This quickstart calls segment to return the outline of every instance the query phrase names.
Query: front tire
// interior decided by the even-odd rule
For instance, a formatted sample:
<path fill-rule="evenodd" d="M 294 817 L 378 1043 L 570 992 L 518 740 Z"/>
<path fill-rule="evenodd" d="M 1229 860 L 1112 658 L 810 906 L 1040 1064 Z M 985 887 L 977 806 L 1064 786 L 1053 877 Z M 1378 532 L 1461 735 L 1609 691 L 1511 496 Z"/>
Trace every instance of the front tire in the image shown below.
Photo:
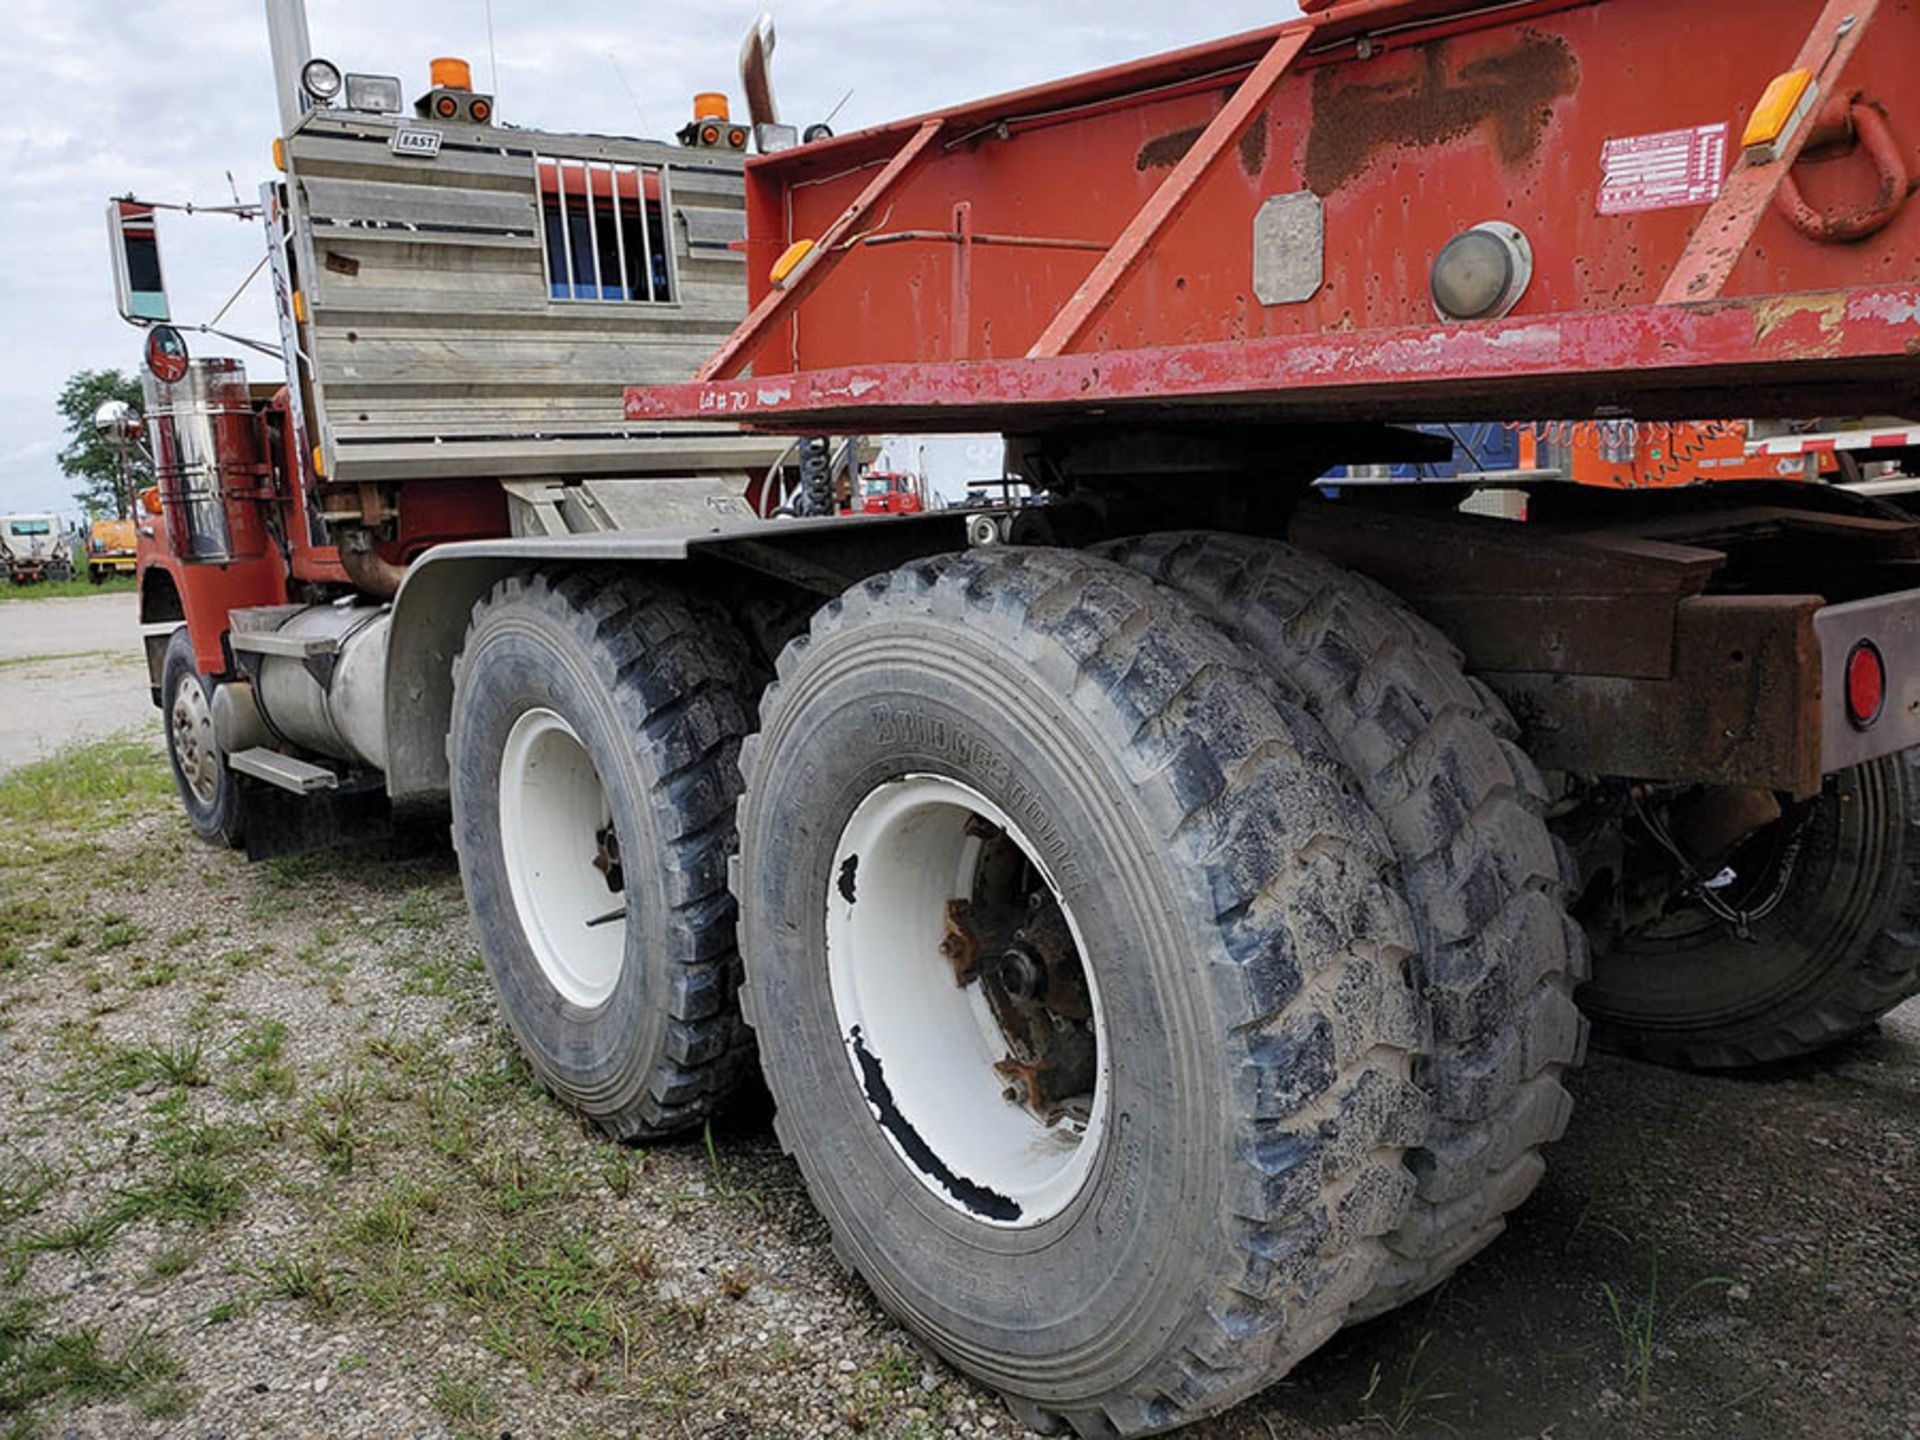
<path fill-rule="evenodd" d="M 752 684 L 745 647 L 724 616 L 710 606 L 627 575 L 582 571 L 558 579 L 539 574 L 502 580 L 476 609 L 457 663 L 449 753 L 454 840 L 483 955 L 505 1016 L 532 1068 L 557 1098 L 615 1139 L 650 1138 L 699 1124 L 752 1072 L 752 1043 L 737 1015 L 738 961 L 726 871 L 739 786 L 737 756 Z"/>
<path fill-rule="evenodd" d="M 1745 843 L 1731 868 L 1758 876 L 1758 894 L 1768 894 L 1775 882 L 1765 867 L 1786 862 L 1792 869 L 1780 901 L 1742 937 L 1724 922 L 1690 906 L 1677 905 L 1654 927 L 1630 937 L 1610 936 L 1596 923 L 1594 978 L 1579 998 L 1594 1022 L 1596 1042 L 1663 1063 L 1708 1069 L 1734 1068 L 1807 1056 L 1858 1033 L 1920 989 L 1920 750 L 1908 750 L 1829 776 L 1819 797 Z"/>
<path fill-rule="evenodd" d="M 787 649 L 747 751 L 740 890 L 750 1005 L 783 1144 L 796 1158 L 843 1262 L 863 1275 L 884 1307 L 957 1367 L 1001 1391 L 1022 1420 L 1091 1436 L 1157 1432 L 1212 1414 L 1267 1384 L 1331 1335 L 1375 1279 L 1412 1187 L 1401 1152 L 1424 1134 L 1428 1102 L 1409 1077 L 1421 1036 L 1407 968 L 1416 946 L 1386 841 L 1311 719 L 1274 699 L 1256 665 L 1173 594 L 1107 561 L 1025 548 L 920 562 L 852 589 Z"/>
<path fill-rule="evenodd" d="M 199 672 L 188 630 L 184 626 L 172 632 L 163 659 L 161 690 L 168 757 L 181 803 L 197 836 L 208 843 L 229 848 L 239 848 L 244 838 L 239 782 L 215 740 L 211 704 L 214 682 Z"/>

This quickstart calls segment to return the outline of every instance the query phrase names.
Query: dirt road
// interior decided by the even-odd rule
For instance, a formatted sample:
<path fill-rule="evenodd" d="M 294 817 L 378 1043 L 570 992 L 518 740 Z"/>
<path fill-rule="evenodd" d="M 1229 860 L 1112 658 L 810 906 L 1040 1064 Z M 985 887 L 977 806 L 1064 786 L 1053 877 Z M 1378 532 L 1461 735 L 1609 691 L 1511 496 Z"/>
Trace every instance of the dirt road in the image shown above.
<path fill-rule="evenodd" d="M 157 729 L 157 714 L 150 700 L 134 594 L 124 592 L 79 598 L 13 599 L 0 604 L 0 773 L 74 743 L 133 729 Z"/>

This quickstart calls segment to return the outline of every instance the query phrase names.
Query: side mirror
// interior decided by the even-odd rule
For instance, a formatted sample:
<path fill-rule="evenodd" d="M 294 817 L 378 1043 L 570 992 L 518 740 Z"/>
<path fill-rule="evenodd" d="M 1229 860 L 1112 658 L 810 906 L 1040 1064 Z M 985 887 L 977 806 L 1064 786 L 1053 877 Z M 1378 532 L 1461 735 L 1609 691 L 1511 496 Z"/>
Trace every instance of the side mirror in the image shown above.
<path fill-rule="evenodd" d="M 128 199 L 110 200 L 107 213 L 117 312 L 130 323 L 143 326 L 170 321 L 170 312 L 164 283 L 153 207 Z"/>
<path fill-rule="evenodd" d="M 118 399 L 111 399 L 101 403 L 94 413 L 93 422 L 96 431 L 117 441 L 137 440 L 143 430 L 143 420 L 139 412 L 126 402 Z"/>

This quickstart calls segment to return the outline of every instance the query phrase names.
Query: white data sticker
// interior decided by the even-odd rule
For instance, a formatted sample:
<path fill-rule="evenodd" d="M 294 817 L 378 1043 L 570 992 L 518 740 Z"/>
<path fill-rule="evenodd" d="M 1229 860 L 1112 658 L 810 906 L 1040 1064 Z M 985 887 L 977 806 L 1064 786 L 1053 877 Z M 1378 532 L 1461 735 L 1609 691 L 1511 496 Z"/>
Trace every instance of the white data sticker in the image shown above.
<path fill-rule="evenodd" d="M 1612 215 L 1710 203 L 1719 196 L 1726 172 L 1729 125 L 1723 122 L 1606 141 L 1601 152 L 1603 176 L 1596 203 L 1599 214 Z"/>

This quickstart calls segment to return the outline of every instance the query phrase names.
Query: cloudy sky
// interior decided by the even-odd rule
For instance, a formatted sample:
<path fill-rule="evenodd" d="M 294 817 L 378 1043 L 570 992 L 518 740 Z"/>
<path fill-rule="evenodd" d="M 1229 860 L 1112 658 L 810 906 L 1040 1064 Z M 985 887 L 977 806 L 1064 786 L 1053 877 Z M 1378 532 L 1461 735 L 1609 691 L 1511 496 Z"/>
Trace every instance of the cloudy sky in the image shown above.
<path fill-rule="evenodd" d="M 109 194 L 203 204 L 255 197 L 276 128 L 262 4 L 249 0 L 6 0 L 0 72 L 0 511 L 74 508 L 54 457 L 63 439 L 52 401 L 76 368 L 136 368 L 139 335 L 113 315 L 102 211 Z M 492 0 L 492 63 L 485 0 L 308 0 L 314 49 L 350 69 L 403 74 L 410 94 L 423 87 L 428 58 L 445 53 L 469 56 L 481 86 L 496 69 L 500 119 L 544 128 L 668 136 L 681 124 L 695 90 L 736 87 L 737 43 L 760 6 L 753 0 L 621 0 Z M 787 119 L 817 118 L 853 90 L 835 125 L 842 131 L 1270 22 L 1295 10 L 1272 0 L 1220 0 L 1206 7 L 1134 0 L 789 0 L 774 7 L 780 30 L 775 82 Z M 166 216 L 160 233 L 176 323 L 209 320 L 262 253 L 258 222 Z M 274 330 L 259 280 L 223 327 L 266 339 Z M 198 353 L 248 353 L 190 334 Z M 256 379 L 277 372 L 265 357 L 247 358 Z"/>

